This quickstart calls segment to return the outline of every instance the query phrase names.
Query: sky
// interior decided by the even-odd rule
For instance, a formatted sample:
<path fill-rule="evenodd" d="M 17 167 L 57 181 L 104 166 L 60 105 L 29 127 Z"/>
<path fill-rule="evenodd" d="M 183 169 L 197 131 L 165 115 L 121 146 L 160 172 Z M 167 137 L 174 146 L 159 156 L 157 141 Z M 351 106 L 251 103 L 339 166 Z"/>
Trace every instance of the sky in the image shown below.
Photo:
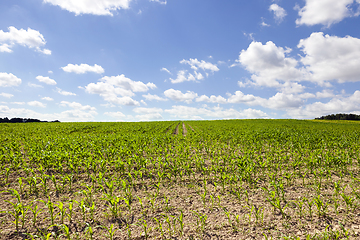
<path fill-rule="evenodd" d="M 146 121 L 275 118 L 310 119 L 334 113 L 360 113 L 360 0 L 146 0 L 13 0 L 0 2 L 0 117 L 34 118 L 49 121 L 58 120 L 68 122 L 97 121 Z"/>

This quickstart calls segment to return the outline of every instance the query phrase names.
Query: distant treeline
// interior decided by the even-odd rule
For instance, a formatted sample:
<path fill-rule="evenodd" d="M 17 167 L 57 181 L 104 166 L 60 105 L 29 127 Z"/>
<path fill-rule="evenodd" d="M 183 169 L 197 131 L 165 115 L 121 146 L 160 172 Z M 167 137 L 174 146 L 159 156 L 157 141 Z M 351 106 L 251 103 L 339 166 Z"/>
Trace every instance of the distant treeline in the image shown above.
<path fill-rule="evenodd" d="M 19 123 L 36 122 L 49 122 L 47 121 L 42 121 L 37 119 L 25 118 L 13 118 L 9 119 L 6 117 L 4 118 L 0 118 L 0 123 Z M 57 120 L 53 121 L 50 122 L 61 122 Z"/>
<path fill-rule="evenodd" d="M 319 118 L 314 118 L 317 120 L 360 120 L 360 115 L 352 114 L 345 114 L 341 113 L 339 114 L 330 114 L 332 115 L 323 116 Z"/>

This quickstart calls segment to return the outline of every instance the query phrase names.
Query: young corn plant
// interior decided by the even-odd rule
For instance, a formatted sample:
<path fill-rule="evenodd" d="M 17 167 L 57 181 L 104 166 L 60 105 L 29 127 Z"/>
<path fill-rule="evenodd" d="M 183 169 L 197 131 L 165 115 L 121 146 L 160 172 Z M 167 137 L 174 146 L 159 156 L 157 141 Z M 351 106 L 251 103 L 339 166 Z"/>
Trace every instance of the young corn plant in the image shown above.
<path fill-rule="evenodd" d="M 114 240 L 114 238 L 116 231 L 120 230 L 119 229 L 115 229 L 114 225 L 112 224 L 111 223 L 110 227 L 103 227 L 101 228 L 105 228 L 107 231 L 105 235 L 107 239 L 108 238 L 110 240 Z"/>
<path fill-rule="evenodd" d="M 36 222 L 37 224 L 38 215 L 43 211 L 40 209 L 38 209 L 38 205 L 36 203 L 34 204 L 32 204 L 33 208 L 30 207 L 30 209 L 33 215 L 32 219 L 33 225 L 34 230 L 36 227 Z M 37 200 L 33 201 L 33 203 L 36 201 Z"/>
<path fill-rule="evenodd" d="M 318 216 L 321 217 L 326 215 L 326 211 L 328 207 L 328 205 L 325 201 L 325 200 L 322 199 L 320 195 L 318 195 L 318 196 L 314 198 L 314 201 L 318 211 Z"/>
<path fill-rule="evenodd" d="M 203 234 L 205 231 L 206 230 L 207 222 L 206 223 L 208 216 L 206 214 L 202 214 L 202 213 L 196 211 L 192 211 L 196 219 L 197 225 L 197 229 L 199 232 Z"/>
<path fill-rule="evenodd" d="M 67 216 L 69 223 L 72 223 L 73 217 L 74 203 L 79 203 L 75 200 L 71 200 L 69 203 L 68 211 L 69 209 Z"/>
<path fill-rule="evenodd" d="M 151 232 L 151 228 L 149 228 L 149 227 L 146 220 L 144 216 L 143 217 L 143 218 L 139 220 L 139 223 L 138 223 L 142 228 L 144 232 L 144 235 L 145 239 L 148 239 L 149 235 L 148 234 L 150 230 Z"/>
<path fill-rule="evenodd" d="M 63 224 L 64 224 L 64 219 L 67 214 L 66 213 L 66 209 L 63 203 L 64 202 L 57 202 L 59 203 L 55 205 L 58 207 L 59 211 L 59 213 L 58 213 L 60 216 L 60 223 Z"/>
<path fill-rule="evenodd" d="M 55 218 L 57 214 L 55 214 L 55 210 L 54 205 L 51 200 L 49 196 L 48 201 L 41 200 L 39 201 L 43 202 L 48 209 L 48 211 L 50 215 L 51 225 L 54 225 Z"/>
<path fill-rule="evenodd" d="M 158 225 L 155 229 L 159 230 L 160 232 L 161 239 L 162 238 L 164 238 L 164 233 L 165 235 L 162 223 L 162 221 L 156 218 L 154 218 L 154 219 Z"/>
<path fill-rule="evenodd" d="M 354 206 L 355 198 L 347 195 L 344 193 L 342 193 L 340 194 L 344 201 L 346 205 L 347 210 L 347 214 Z"/>

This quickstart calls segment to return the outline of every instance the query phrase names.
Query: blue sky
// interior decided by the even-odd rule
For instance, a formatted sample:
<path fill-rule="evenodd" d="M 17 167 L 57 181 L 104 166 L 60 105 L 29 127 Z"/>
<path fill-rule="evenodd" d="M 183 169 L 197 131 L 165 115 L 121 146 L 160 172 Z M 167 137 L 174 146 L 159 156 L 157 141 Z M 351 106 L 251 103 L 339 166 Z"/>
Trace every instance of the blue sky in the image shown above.
<path fill-rule="evenodd" d="M 295 1 L 275 0 L 231 1 L 208 0 L 13 0 L 0 2 L 0 117 L 38 118 L 42 120 L 79 121 L 131 121 L 197 119 L 270 118 L 310 119 L 333 113 L 351 113 L 360 114 L 360 0 L 299 0 Z"/>

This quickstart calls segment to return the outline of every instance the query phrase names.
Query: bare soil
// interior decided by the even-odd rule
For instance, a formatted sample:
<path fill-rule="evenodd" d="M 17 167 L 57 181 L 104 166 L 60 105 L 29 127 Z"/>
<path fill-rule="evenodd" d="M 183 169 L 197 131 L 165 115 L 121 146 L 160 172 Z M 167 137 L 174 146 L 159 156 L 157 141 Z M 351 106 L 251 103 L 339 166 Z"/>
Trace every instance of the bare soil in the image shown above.
<path fill-rule="evenodd" d="M 180 122 L 176 127 L 173 133 L 174 135 L 178 135 L 179 133 L 179 128 Z"/>
<path fill-rule="evenodd" d="M 183 131 L 183 136 L 186 136 L 187 135 L 187 131 L 186 127 L 184 123 L 182 123 Z"/>

